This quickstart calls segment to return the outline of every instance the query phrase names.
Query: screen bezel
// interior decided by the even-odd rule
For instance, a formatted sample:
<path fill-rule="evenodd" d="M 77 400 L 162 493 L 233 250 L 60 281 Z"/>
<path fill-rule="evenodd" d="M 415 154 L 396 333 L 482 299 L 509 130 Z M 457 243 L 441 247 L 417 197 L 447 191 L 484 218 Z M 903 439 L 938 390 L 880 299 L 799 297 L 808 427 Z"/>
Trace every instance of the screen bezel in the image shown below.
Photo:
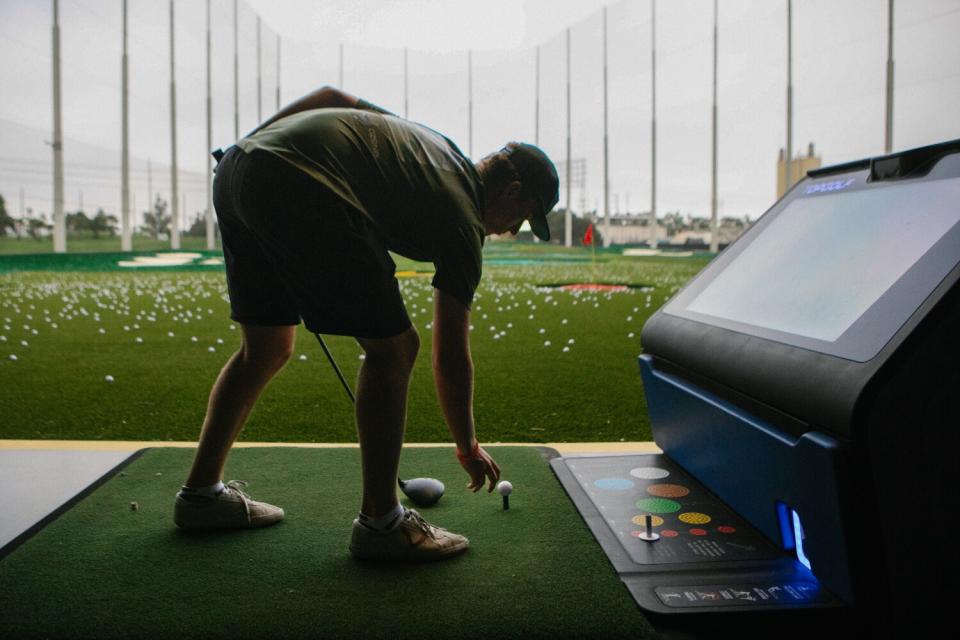
<path fill-rule="evenodd" d="M 904 180 L 869 182 L 869 169 L 857 170 L 808 178 L 799 183 L 734 243 L 722 253 L 701 273 L 664 306 L 662 313 L 752 336 L 857 362 L 867 362 L 876 356 L 939 284 L 960 263 L 960 223 L 956 223 L 917 261 L 911 266 L 855 321 L 833 342 L 690 311 L 688 307 L 732 261 L 736 259 L 796 198 L 829 197 L 835 193 L 847 193 L 860 190 L 896 188 L 900 185 L 915 185 L 919 183 L 960 177 L 960 155 L 954 154 L 944 158 L 924 177 Z M 853 179 L 850 183 L 838 189 L 829 189 L 831 185 L 842 185 Z"/>

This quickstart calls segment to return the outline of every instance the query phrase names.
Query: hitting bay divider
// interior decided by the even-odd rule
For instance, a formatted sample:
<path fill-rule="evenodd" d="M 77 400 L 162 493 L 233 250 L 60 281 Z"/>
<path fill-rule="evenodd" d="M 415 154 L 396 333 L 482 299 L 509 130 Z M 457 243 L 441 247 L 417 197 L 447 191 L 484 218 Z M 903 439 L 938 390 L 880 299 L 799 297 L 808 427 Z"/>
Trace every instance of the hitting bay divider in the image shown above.
<path fill-rule="evenodd" d="M 402 476 L 436 476 L 450 488 L 436 506 L 419 510 L 428 521 L 471 538 L 469 552 L 444 562 L 415 564 L 357 562 L 348 553 L 351 523 L 359 508 L 361 484 L 360 454 L 355 448 L 235 448 L 228 460 L 225 479 L 244 479 L 252 496 L 284 507 L 285 521 L 264 529 L 188 534 L 173 527 L 173 499 L 195 452 L 184 448 L 149 448 L 0 561 L 1 637 L 193 638 L 280 637 L 423 637 L 426 624 L 437 637 L 562 637 L 651 638 L 655 635 L 554 476 L 546 459 L 556 453 L 546 448 L 493 446 L 487 448 L 515 488 L 509 510 L 503 511 L 498 493 L 472 493 L 452 447 L 404 449 L 400 467 Z"/>

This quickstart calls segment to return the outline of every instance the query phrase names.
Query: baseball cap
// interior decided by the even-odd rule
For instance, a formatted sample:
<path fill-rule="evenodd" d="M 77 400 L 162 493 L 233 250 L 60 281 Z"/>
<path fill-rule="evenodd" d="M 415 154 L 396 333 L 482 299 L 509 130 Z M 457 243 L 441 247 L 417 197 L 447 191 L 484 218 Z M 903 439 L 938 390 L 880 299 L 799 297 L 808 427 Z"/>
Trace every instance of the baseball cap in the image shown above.
<path fill-rule="evenodd" d="M 544 242 L 551 238 L 546 215 L 553 210 L 559 199 L 559 178 L 554 164 L 544 152 L 536 146 L 525 143 L 509 144 L 505 149 L 512 164 L 519 174 L 524 192 L 533 197 L 540 204 L 529 222 L 533 233 Z"/>

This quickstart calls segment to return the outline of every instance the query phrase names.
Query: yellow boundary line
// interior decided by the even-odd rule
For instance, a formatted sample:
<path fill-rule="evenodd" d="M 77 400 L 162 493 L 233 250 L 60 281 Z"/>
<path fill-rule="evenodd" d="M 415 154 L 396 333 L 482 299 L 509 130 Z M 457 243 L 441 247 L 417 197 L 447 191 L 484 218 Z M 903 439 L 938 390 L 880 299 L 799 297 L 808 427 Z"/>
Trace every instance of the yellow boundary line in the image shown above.
<path fill-rule="evenodd" d="M 119 441 L 77 440 L 0 440 L 0 450 L 63 450 L 86 451 L 133 451 L 149 447 L 165 447 L 196 448 L 197 442 L 169 441 Z M 566 443 L 520 443 L 482 442 L 487 446 L 543 446 L 555 449 L 562 455 L 582 453 L 659 453 L 662 451 L 652 442 L 588 442 Z M 234 448 L 265 447 L 337 448 L 359 448 L 359 443 L 306 443 L 256 442 L 235 442 Z M 453 443 L 404 443 L 405 448 L 453 447 Z"/>

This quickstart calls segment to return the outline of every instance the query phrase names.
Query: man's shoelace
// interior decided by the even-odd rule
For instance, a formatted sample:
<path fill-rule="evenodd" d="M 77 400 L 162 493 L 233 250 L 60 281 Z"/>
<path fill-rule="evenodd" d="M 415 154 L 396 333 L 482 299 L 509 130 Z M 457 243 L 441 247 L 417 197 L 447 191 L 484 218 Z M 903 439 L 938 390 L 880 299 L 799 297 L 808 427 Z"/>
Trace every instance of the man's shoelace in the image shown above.
<path fill-rule="evenodd" d="M 241 489 L 244 488 L 248 485 L 248 482 L 241 480 L 231 480 L 225 483 L 225 487 L 228 487 L 247 499 L 252 500 L 251 496 Z"/>
<path fill-rule="evenodd" d="M 431 525 L 425 521 L 417 511 L 412 509 L 407 510 L 408 517 L 412 518 L 420 529 L 426 533 L 431 539 L 438 540 L 435 530 L 446 531 L 445 529 Z"/>
<path fill-rule="evenodd" d="M 248 520 L 250 519 L 250 510 L 248 500 L 253 500 L 251 496 L 241 489 L 244 488 L 249 484 L 245 481 L 241 480 L 229 480 L 225 485 L 225 491 L 228 489 L 238 494 L 243 498 L 241 501 L 243 503 L 245 514 Z"/>

